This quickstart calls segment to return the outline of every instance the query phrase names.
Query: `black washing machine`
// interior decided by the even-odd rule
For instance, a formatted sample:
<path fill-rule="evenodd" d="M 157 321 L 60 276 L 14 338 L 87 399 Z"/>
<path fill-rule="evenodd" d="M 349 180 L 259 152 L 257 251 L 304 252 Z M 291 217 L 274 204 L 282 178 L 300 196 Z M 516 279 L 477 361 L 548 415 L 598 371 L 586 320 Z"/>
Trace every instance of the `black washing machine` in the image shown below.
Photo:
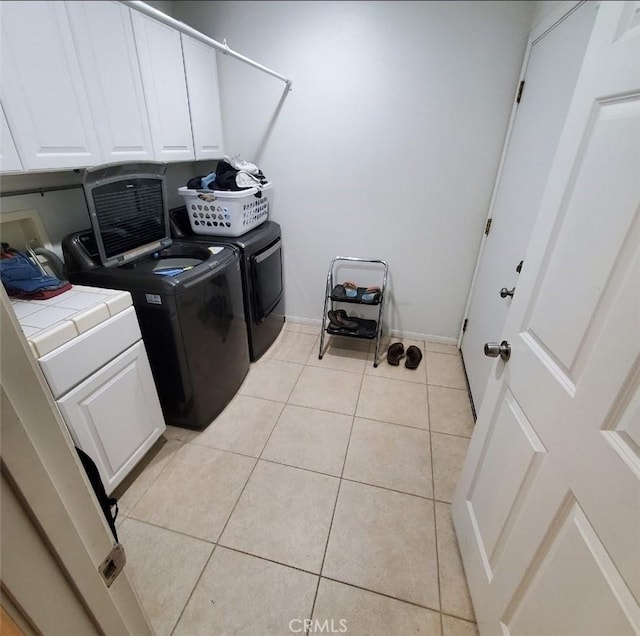
<path fill-rule="evenodd" d="M 196 235 L 191 228 L 186 207 L 170 209 L 170 223 L 172 236 L 179 240 L 187 240 L 205 244 L 213 240 L 217 243 L 232 246 L 240 251 L 244 301 L 244 307 L 249 343 L 250 357 L 252 361 L 258 360 L 276 339 L 282 328 L 285 320 L 285 306 L 283 281 L 281 228 L 276 222 L 266 221 L 256 228 L 238 237 Z"/>
<path fill-rule="evenodd" d="M 249 356 L 242 290 L 239 252 L 231 247 L 214 241 L 201 242 L 173 241 L 170 237 L 165 193 L 163 164 L 146 163 L 99 167 L 86 171 L 84 185 L 93 228 L 66 236 L 62 243 L 68 278 L 73 283 L 124 290 L 131 293 L 166 423 L 188 428 L 203 429 L 220 413 L 237 392 L 249 368 Z"/>

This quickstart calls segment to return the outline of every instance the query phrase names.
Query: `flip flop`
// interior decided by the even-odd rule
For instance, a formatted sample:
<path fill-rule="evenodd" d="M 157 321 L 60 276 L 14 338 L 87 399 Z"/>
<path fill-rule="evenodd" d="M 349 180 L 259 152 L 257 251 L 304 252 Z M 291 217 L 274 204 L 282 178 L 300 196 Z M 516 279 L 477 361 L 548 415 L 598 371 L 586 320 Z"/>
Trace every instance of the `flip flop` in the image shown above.
<path fill-rule="evenodd" d="M 417 369 L 422 359 L 422 351 L 417 347 L 412 345 L 407 348 L 405 364 L 405 367 L 409 369 Z"/>
<path fill-rule="evenodd" d="M 343 285 L 346 296 L 350 298 L 356 298 L 358 294 L 358 288 L 356 284 L 347 280 Z"/>
<path fill-rule="evenodd" d="M 387 352 L 387 362 L 391 365 L 398 366 L 400 359 L 404 357 L 405 355 L 404 347 L 402 343 L 398 342 L 390 345 Z"/>
<path fill-rule="evenodd" d="M 377 286 L 373 286 L 365 289 L 361 298 L 361 300 L 367 302 L 371 302 L 377 300 L 381 292 L 381 288 Z"/>

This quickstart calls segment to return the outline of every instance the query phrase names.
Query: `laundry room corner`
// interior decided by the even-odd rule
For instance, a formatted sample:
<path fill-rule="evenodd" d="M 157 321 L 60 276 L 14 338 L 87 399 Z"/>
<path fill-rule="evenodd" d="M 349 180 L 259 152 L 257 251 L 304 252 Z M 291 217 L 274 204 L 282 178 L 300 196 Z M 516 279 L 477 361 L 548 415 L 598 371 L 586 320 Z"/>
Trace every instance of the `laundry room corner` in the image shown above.
<path fill-rule="evenodd" d="M 325 271 L 334 255 L 385 259 L 390 263 L 389 327 L 396 332 L 453 343 L 457 339 L 485 219 L 534 10 L 534 3 L 464 3 L 421 2 L 375 3 L 352 2 L 181 2 L 173 4 L 173 16 L 293 77 L 292 92 L 272 78 L 221 54 L 218 59 L 222 114 L 226 145 L 244 158 L 258 162 L 275 185 L 273 217 L 283 228 L 287 315 L 320 325 Z"/>

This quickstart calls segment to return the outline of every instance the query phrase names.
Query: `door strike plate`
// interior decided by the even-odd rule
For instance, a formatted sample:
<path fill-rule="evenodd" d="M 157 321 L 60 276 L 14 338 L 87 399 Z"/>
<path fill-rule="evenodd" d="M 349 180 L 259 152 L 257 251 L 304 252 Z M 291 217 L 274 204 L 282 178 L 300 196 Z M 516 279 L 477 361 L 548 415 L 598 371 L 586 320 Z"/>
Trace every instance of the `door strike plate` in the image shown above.
<path fill-rule="evenodd" d="M 126 556 L 124 548 L 120 543 L 115 544 L 110 552 L 105 559 L 100 565 L 98 569 L 104 580 L 107 587 L 110 587 L 113 582 L 122 570 L 126 562 Z"/>

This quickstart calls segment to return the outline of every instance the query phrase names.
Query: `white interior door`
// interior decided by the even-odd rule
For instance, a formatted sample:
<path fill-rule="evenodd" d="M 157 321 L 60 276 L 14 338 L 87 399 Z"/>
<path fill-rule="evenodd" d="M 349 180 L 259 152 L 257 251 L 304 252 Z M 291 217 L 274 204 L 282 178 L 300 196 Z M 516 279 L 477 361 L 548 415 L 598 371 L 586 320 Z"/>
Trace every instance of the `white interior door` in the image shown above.
<path fill-rule="evenodd" d="M 70 439 L 69 434 L 38 365 L 20 328 L 4 288 L 0 285 L 0 432 L 2 440 L 2 474 L 8 481 L 37 532 L 46 539 L 45 543 L 62 575 L 72 586 L 100 634 L 150 636 L 153 632 L 135 594 L 125 568 L 108 588 L 98 568 L 113 547 L 113 537 Z M 70 616 L 56 626 L 55 620 L 60 612 L 77 612 L 72 603 L 65 601 L 63 606 L 49 612 L 43 612 L 51 602 L 49 598 L 37 607 L 33 604 L 46 594 L 51 572 L 43 572 L 41 577 L 35 572 L 41 561 L 40 556 L 24 545 L 28 538 L 20 532 L 5 532 L 5 518 L 2 518 L 2 582 L 18 607 L 33 618 L 43 634 L 90 634 L 79 625 L 82 617 Z M 26 550 L 32 552 L 29 559 L 6 558 L 6 549 L 19 554 Z M 2 499 L 2 513 L 6 511 L 7 502 Z M 54 597 L 60 599 L 65 595 L 61 592 Z M 77 629 L 63 629 L 75 624 Z M 8 522 L 8 528 L 17 529 Z"/>
<path fill-rule="evenodd" d="M 510 290 L 518 286 L 517 264 L 523 260 L 559 139 L 595 18 L 596 2 L 588 2 L 577 7 L 550 31 L 533 40 L 526 66 L 524 91 L 517 109 L 491 211 L 492 224 L 481 255 L 467 315 L 468 320 L 461 347 L 475 408 L 479 412 L 492 364 L 483 354 L 483 344 L 501 333 L 512 299 L 500 297 L 499 290 L 504 287 Z"/>
<path fill-rule="evenodd" d="M 640 2 L 602 2 L 542 202 L 523 271 L 502 337 L 511 343 L 511 360 L 495 362 L 453 504 L 454 520 L 481 634 L 511 635 L 620 636 L 640 633 L 640 177 Z"/>

